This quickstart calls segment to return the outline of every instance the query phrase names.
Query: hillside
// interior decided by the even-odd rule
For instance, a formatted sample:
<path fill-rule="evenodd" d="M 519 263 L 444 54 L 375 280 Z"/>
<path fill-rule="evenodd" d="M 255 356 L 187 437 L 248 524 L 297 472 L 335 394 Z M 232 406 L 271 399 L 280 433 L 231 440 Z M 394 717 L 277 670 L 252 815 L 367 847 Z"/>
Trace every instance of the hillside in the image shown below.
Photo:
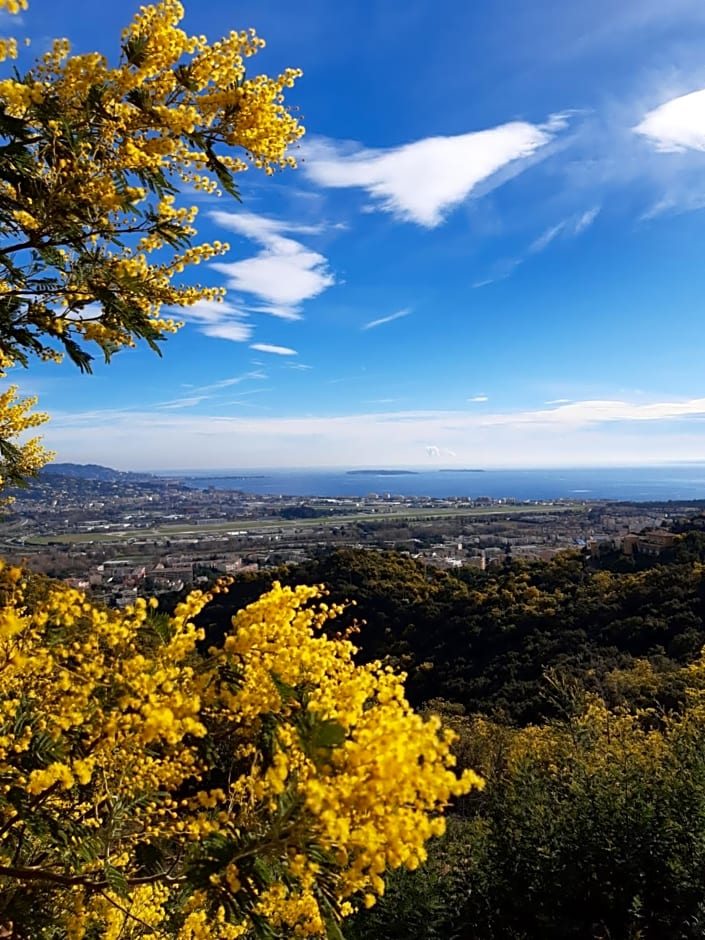
<path fill-rule="evenodd" d="M 153 474 L 128 471 L 121 471 L 95 464 L 78 464 L 67 462 L 61 463 L 51 463 L 42 469 L 39 477 L 61 476 L 106 482 L 143 482 L 156 479 Z"/>
<path fill-rule="evenodd" d="M 288 584 L 323 583 L 335 602 L 354 601 L 339 623 L 343 630 L 357 621 L 362 625 L 355 639 L 363 661 L 385 658 L 408 673 L 407 693 L 416 706 L 438 697 L 460 704 L 467 712 L 502 713 L 523 724 L 554 714 L 545 676 L 553 671 L 580 679 L 589 688 L 618 695 L 612 673 L 644 658 L 664 676 L 697 656 L 705 640 L 705 537 L 700 531 L 685 534 L 675 550 L 640 570 L 610 571 L 603 568 L 614 560 L 594 561 L 577 552 L 568 552 L 549 562 L 513 563 L 485 572 L 467 568 L 447 572 L 436 570 L 399 553 L 347 549 L 331 552 L 302 564 L 239 578 L 226 596 L 220 597 L 207 609 L 208 642 L 217 642 L 237 609 L 253 600 L 276 579 Z M 669 691 L 669 704 L 677 703 L 681 694 L 676 686 Z M 631 690 L 636 699 L 643 693 Z"/>

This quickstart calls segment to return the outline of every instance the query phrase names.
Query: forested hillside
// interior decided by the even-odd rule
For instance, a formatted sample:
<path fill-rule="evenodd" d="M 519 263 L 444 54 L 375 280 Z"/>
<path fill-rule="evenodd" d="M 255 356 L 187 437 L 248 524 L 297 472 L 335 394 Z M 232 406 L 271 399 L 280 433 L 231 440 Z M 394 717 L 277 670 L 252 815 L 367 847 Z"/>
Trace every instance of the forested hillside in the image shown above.
<path fill-rule="evenodd" d="M 705 643 L 705 536 L 699 531 L 684 533 L 674 549 L 656 559 L 649 559 L 640 570 L 611 571 L 615 558 L 593 559 L 580 552 L 567 552 L 548 562 L 512 562 L 485 572 L 469 567 L 442 572 L 395 552 L 373 552 L 349 549 L 332 552 L 303 564 L 239 578 L 228 593 L 203 615 L 209 642 L 218 641 L 234 613 L 278 579 L 287 584 L 323 583 L 336 603 L 352 602 L 342 619 L 343 627 L 360 624 L 355 640 L 362 661 L 384 658 L 408 672 L 407 694 L 417 706 L 438 696 L 463 706 L 466 711 L 504 715 L 521 724 L 555 714 L 545 677 L 552 672 L 578 677 L 588 689 L 604 693 L 612 703 L 627 694 L 622 680 L 614 672 L 645 659 L 664 678 L 658 690 L 671 706 L 681 699 L 682 688 L 675 676 L 676 667 L 695 658 Z M 627 695 L 634 704 L 650 704 L 651 689 L 631 686 Z"/>
<path fill-rule="evenodd" d="M 596 557 L 572 551 L 545 563 L 508 563 L 485 573 L 471 568 L 442 572 L 394 552 L 335 551 L 298 566 L 239 578 L 227 595 L 220 595 L 202 616 L 209 642 L 218 642 L 233 612 L 278 579 L 290 584 L 324 583 L 334 602 L 350 601 L 347 611 L 330 629 L 341 630 L 359 624 L 355 640 L 361 660 L 383 659 L 408 671 L 408 695 L 422 709 L 440 714 L 459 736 L 455 746 L 459 766 L 475 768 L 486 780 L 486 789 L 455 801 L 447 834 L 430 845 L 428 858 L 418 871 L 401 870 L 388 876 L 386 893 L 371 910 L 360 910 L 344 930 L 347 940 L 546 940 L 618 940 L 696 938 L 705 935 L 705 658 L 705 538 L 695 525 L 685 526 L 673 550 L 660 556 L 628 559 L 613 553 Z"/>

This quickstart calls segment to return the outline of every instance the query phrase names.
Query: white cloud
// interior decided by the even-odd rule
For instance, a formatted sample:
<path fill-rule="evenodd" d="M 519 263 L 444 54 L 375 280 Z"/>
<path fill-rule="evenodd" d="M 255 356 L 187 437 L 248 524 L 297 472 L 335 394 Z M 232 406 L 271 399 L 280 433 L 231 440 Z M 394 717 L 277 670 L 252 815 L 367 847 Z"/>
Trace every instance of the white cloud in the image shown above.
<path fill-rule="evenodd" d="M 487 402 L 489 399 L 486 394 L 482 393 L 474 396 L 467 399 L 468 402 L 474 403 L 478 403 Z"/>
<path fill-rule="evenodd" d="M 236 342 L 244 342 L 250 339 L 252 332 L 252 328 L 249 324 L 245 324 L 240 322 L 222 322 L 207 324 L 201 327 L 201 332 L 210 337 L 230 340 Z"/>
<path fill-rule="evenodd" d="M 705 151 L 705 88 L 672 99 L 648 112 L 634 129 L 635 132 L 648 138 L 657 150 L 663 152 L 682 152 L 688 150 Z"/>
<path fill-rule="evenodd" d="M 232 262 L 224 261 L 211 264 L 212 268 L 225 276 L 227 287 L 232 290 L 253 296 L 259 303 L 246 306 L 247 311 L 263 313 L 290 320 L 301 319 L 300 308 L 302 303 L 316 297 L 336 282 L 328 267 L 328 261 L 324 256 L 290 237 L 285 237 L 285 233 L 314 234 L 321 230 L 319 226 L 308 226 L 273 219 L 249 213 L 232 213 L 214 211 L 209 213 L 210 218 L 220 226 L 262 244 L 262 250 L 253 257 Z"/>
<path fill-rule="evenodd" d="M 375 465 L 412 466 L 431 459 L 435 462 L 449 460 L 464 467 L 573 465 L 578 466 L 645 464 L 701 459 L 705 398 L 676 401 L 623 401 L 608 399 L 575 402 L 551 408 L 486 414 L 471 410 L 371 412 L 303 417 L 190 415 L 177 412 L 140 409 L 55 414 L 45 433 L 45 444 L 59 452 L 59 459 L 102 463 L 128 469 L 323 466 L 359 466 L 374 460 Z M 103 434 L 106 422 L 110 423 L 111 435 Z"/>
<path fill-rule="evenodd" d="M 411 308 L 405 308 L 393 314 L 377 319 L 368 322 L 361 327 L 362 330 L 367 330 L 372 329 L 407 316 L 411 313 Z"/>
<path fill-rule="evenodd" d="M 261 343 L 251 344 L 250 348 L 262 352 L 284 356 L 298 355 L 297 354 L 296 350 L 286 347 Z"/>
<path fill-rule="evenodd" d="M 226 229 L 263 244 L 269 244 L 281 237 L 283 233 L 308 234 L 319 234 L 324 228 L 320 225 L 308 225 L 295 222 L 289 222 L 247 212 L 230 213 L 219 210 L 212 210 L 209 215 L 217 224 Z"/>
<path fill-rule="evenodd" d="M 216 323 L 224 319 L 229 315 L 238 318 L 242 316 L 241 310 L 226 301 L 207 300 L 203 299 L 188 307 L 167 307 L 168 312 L 191 322 L 204 323 Z"/>
<path fill-rule="evenodd" d="M 246 312 L 225 300 L 220 302 L 203 299 L 189 307 L 179 308 L 168 308 L 168 312 L 186 321 L 196 324 L 200 331 L 206 335 L 241 342 L 247 341 L 252 333 L 252 326 L 244 320 L 247 316 Z"/>
<path fill-rule="evenodd" d="M 225 275 L 228 288 L 255 295 L 275 304 L 287 307 L 294 313 L 301 302 L 315 297 L 334 283 L 333 277 L 325 271 L 326 258 L 295 243 L 289 243 L 292 247 L 284 253 L 267 250 L 253 258 L 231 263 L 214 263 L 212 268 Z"/>
<path fill-rule="evenodd" d="M 705 177 L 703 173 L 703 149 L 705 145 L 705 91 L 690 93 L 691 88 L 705 85 L 705 71 L 698 67 L 687 76 L 673 70 L 654 69 L 635 75 L 635 87 L 621 97 L 604 100 L 599 111 L 586 113 L 574 126 L 561 160 L 546 166 L 556 174 L 563 202 L 589 201 L 588 205 L 611 205 L 613 212 L 627 208 L 626 193 L 640 220 L 651 219 L 666 212 L 691 211 L 702 208 L 705 203 Z"/>
<path fill-rule="evenodd" d="M 425 448 L 426 455 L 430 458 L 440 458 L 445 457 L 456 458 L 457 456 L 456 452 L 451 449 L 444 447 L 440 447 L 436 445 L 427 445 Z"/>
<path fill-rule="evenodd" d="M 637 403 L 615 400 L 590 400 L 573 402 L 559 405 L 552 409 L 491 415 L 484 419 L 485 425 L 498 425 L 503 424 L 516 426 L 522 424 L 538 425 L 543 424 L 581 426 L 591 424 L 619 422 L 662 421 L 677 419 L 690 416 L 705 416 L 705 397 L 676 402 Z"/>
<path fill-rule="evenodd" d="M 548 144 L 566 122 L 557 115 L 544 125 L 516 121 L 485 130 L 453 136 L 430 137 L 389 149 L 366 149 L 358 145 L 345 145 L 332 141 L 318 141 L 307 145 L 304 172 L 319 185 L 332 188 L 363 188 L 376 200 L 378 208 L 393 214 L 398 218 L 432 228 L 442 223 L 449 211 L 459 204 L 479 186 L 509 165 L 533 156 Z"/>

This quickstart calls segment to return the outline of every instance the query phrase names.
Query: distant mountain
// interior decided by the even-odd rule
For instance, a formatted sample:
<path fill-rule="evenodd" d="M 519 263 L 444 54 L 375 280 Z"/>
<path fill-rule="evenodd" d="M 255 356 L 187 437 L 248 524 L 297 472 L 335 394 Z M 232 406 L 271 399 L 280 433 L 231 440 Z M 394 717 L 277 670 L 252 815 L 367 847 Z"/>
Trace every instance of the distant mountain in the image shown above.
<path fill-rule="evenodd" d="M 41 472 L 40 477 L 51 476 L 65 476 L 89 480 L 95 480 L 105 482 L 139 482 L 154 481 L 158 479 L 152 474 L 117 470 L 99 465 L 91 464 L 57 463 L 53 463 L 46 466 Z"/>

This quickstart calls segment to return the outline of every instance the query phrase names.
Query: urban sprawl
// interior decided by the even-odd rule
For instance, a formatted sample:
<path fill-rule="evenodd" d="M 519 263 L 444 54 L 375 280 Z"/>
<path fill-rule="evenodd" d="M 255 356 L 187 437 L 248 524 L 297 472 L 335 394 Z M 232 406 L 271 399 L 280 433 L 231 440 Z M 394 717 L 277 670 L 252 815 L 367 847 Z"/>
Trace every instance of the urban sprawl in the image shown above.
<path fill-rule="evenodd" d="M 504 499 L 403 497 L 386 492 L 357 497 L 322 498 L 255 494 L 192 485 L 187 481 L 76 467 L 75 472 L 45 473 L 27 489 L 18 490 L 0 528 L 1 551 L 14 561 L 30 560 L 34 569 L 66 580 L 110 604 L 125 605 L 138 595 L 167 593 L 212 580 L 215 573 L 231 574 L 297 562 L 334 547 L 394 549 L 438 567 L 475 566 L 482 569 L 514 559 L 548 559 L 567 548 L 585 551 L 658 554 L 670 546 L 674 536 L 665 528 L 673 519 L 703 513 L 703 502 L 631 503 L 584 499 L 520 502 L 509 495 Z"/>

